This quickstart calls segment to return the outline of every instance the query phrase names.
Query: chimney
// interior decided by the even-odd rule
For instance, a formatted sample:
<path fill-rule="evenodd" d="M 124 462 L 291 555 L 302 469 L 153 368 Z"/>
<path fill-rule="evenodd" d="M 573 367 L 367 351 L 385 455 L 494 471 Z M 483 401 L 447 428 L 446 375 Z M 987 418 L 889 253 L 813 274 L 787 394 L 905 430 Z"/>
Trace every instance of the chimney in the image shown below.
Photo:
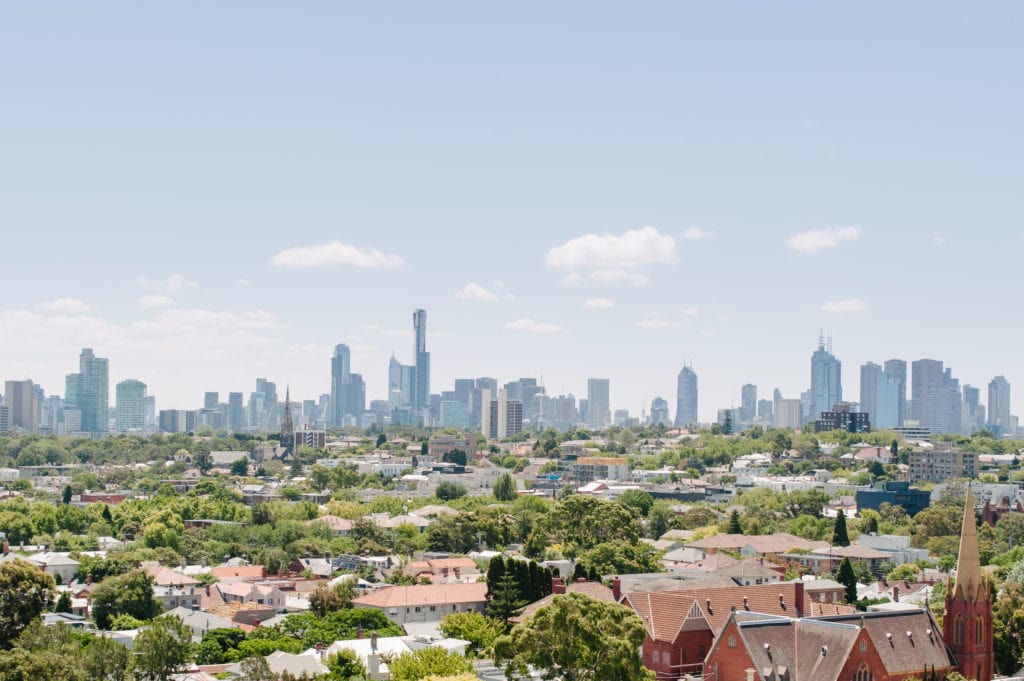
<path fill-rule="evenodd" d="M 370 644 L 371 652 L 377 652 L 377 645 L 378 637 L 375 631 L 371 633 L 370 640 Z"/>
<path fill-rule="evenodd" d="M 616 602 L 620 601 L 622 596 L 621 589 L 621 580 L 618 576 L 612 579 L 612 587 L 613 597 Z"/>
<path fill-rule="evenodd" d="M 749 604 L 748 597 L 744 595 L 743 600 L 743 606 L 745 610 L 749 610 Z"/>
<path fill-rule="evenodd" d="M 2 543 L 2 554 L 6 556 L 7 555 L 9 554 L 10 550 L 10 546 L 8 540 L 5 538 Z"/>
<path fill-rule="evenodd" d="M 746 681 L 755 681 L 755 669 L 751 668 L 747 668 L 745 671 L 746 675 Z"/>
<path fill-rule="evenodd" d="M 711 601 L 710 599 L 706 599 L 706 608 L 709 613 L 713 614 L 713 612 L 711 606 Z"/>
<path fill-rule="evenodd" d="M 366 661 L 367 675 L 368 679 L 375 680 L 380 678 L 380 656 L 381 655 L 374 653 L 367 656 Z"/>
<path fill-rule="evenodd" d="M 552 579 L 552 595 L 562 594 L 566 594 L 566 586 L 561 579 L 556 577 Z"/>
<path fill-rule="evenodd" d="M 356 638 L 359 639 L 363 639 L 364 637 L 364 630 L 362 626 L 359 626 L 356 633 Z"/>
<path fill-rule="evenodd" d="M 900 589 L 899 586 L 894 586 L 893 589 L 892 594 L 892 598 L 893 602 L 899 602 L 900 593 Z"/>
<path fill-rule="evenodd" d="M 256 618 L 253 622 L 253 626 L 254 628 L 258 628 L 260 625 L 260 619 Z"/>
<path fill-rule="evenodd" d="M 779 593 L 778 597 L 779 603 L 780 608 L 785 609 L 786 605 L 785 606 L 784 594 L 780 593 Z"/>
<path fill-rule="evenodd" d="M 316 653 L 317 651 L 317 656 L 322 659 L 324 654 L 323 645 L 323 644 L 319 642 L 315 644 Z"/>
<path fill-rule="evenodd" d="M 801 580 L 794 583 L 794 602 L 793 606 L 799 616 L 802 610 L 805 599 L 805 584 Z"/>

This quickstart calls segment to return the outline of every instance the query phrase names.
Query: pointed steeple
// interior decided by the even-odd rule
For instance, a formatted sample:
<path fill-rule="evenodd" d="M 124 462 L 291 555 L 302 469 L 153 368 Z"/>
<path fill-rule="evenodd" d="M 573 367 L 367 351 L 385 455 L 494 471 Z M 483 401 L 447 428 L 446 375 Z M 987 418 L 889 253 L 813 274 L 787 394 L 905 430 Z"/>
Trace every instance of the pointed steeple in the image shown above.
<path fill-rule="evenodd" d="M 290 387 L 286 387 L 286 397 L 283 417 L 281 423 L 281 434 L 282 446 L 291 447 L 291 443 L 284 443 L 288 439 L 293 439 L 294 433 L 294 425 L 291 411 L 290 394 Z"/>
<path fill-rule="evenodd" d="M 988 592 L 982 583 L 975 513 L 971 486 L 968 484 L 959 550 L 956 579 L 952 594 L 957 595 L 961 594 L 965 599 L 973 601 L 987 598 Z"/>

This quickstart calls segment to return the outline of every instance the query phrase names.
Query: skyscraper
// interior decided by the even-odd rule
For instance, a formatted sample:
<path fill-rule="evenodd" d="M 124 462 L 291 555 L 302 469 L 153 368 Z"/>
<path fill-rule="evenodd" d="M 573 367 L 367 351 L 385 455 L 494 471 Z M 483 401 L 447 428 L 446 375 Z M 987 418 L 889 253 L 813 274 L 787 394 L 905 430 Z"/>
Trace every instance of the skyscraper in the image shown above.
<path fill-rule="evenodd" d="M 5 384 L 4 396 L 8 410 L 8 428 L 21 428 L 30 433 L 38 432 L 38 420 L 39 406 L 34 383 L 30 380 L 7 380 Z"/>
<path fill-rule="evenodd" d="M 944 386 L 944 370 L 942 361 L 927 359 L 921 359 L 911 362 L 911 397 L 909 413 L 909 419 L 915 421 L 919 427 L 930 427 L 928 420 L 930 396 L 933 392 L 940 389 Z"/>
<path fill-rule="evenodd" d="M 677 404 L 675 422 L 676 427 L 687 427 L 698 423 L 698 378 L 691 366 L 684 366 L 677 376 Z"/>
<path fill-rule="evenodd" d="M 884 370 L 886 374 L 896 382 L 898 394 L 898 405 L 897 426 L 903 426 L 907 418 L 907 366 L 906 361 L 898 359 L 891 359 L 884 362 Z"/>
<path fill-rule="evenodd" d="M 204 393 L 204 404 L 203 408 L 209 410 L 214 410 L 218 408 L 219 404 L 219 392 L 213 391 L 208 391 Z"/>
<path fill-rule="evenodd" d="M 749 423 L 753 421 L 756 415 L 757 399 L 757 386 L 752 384 L 744 384 L 741 389 L 741 397 L 740 420 L 743 423 Z"/>
<path fill-rule="evenodd" d="M 67 375 L 66 382 L 65 409 L 77 410 L 80 414 L 80 431 L 97 435 L 105 433 L 109 430 L 108 420 L 109 404 L 109 367 L 107 358 L 97 358 L 91 348 L 84 348 L 81 352 L 79 360 L 79 373 Z"/>
<path fill-rule="evenodd" d="M 144 432 L 146 425 L 146 409 L 147 385 L 141 381 L 133 379 L 127 379 L 115 384 L 115 401 L 116 425 L 118 432 Z"/>
<path fill-rule="evenodd" d="M 890 376 L 878 365 L 872 362 L 867 362 L 860 368 L 860 407 L 861 411 L 869 414 L 869 419 L 872 426 L 877 429 L 886 429 L 896 427 L 899 422 L 899 384 L 897 380 Z"/>
<path fill-rule="evenodd" d="M 345 415 L 349 413 L 348 398 L 351 366 L 350 349 L 346 344 L 337 344 L 331 360 L 331 395 L 332 413 L 329 425 L 333 427 L 339 427 L 343 425 Z"/>
<path fill-rule="evenodd" d="M 422 309 L 416 309 L 413 315 L 415 377 L 413 383 L 413 405 L 416 410 L 421 410 L 430 406 L 430 354 L 426 349 L 426 330 L 427 312 Z"/>
<path fill-rule="evenodd" d="M 660 396 L 654 398 L 651 404 L 650 423 L 654 425 L 670 426 L 671 422 L 669 405 L 667 401 Z"/>
<path fill-rule="evenodd" d="M 244 412 L 244 395 L 240 392 L 230 392 L 228 398 L 228 430 L 231 432 L 239 432 L 245 428 L 246 422 Z"/>
<path fill-rule="evenodd" d="M 592 378 L 588 380 L 588 424 L 590 428 L 597 430 L 605 428 L 610 420 L 610 379 Z"/>
<path fill-rule="evenodd" d="M 988 385 L 988 425 L 998 430 L 999 434 L 1010 432 L 1010 418 L 1011 414 L 1010 399 L 1010 385 L 1004 376 L 1000 375 L 993 378 Z"/>
<path fill-rule="evenodd" d="M 833 406 L 842 402 L 841 363 L 832 353 L 830 337 L 826 348 L 824 336 L 819 336 L 819 342 L 817 350 L 812 354 L 811 362 L 810 411 L 810 421 L 819 418 L 821 413 L 831 411 Z"/>

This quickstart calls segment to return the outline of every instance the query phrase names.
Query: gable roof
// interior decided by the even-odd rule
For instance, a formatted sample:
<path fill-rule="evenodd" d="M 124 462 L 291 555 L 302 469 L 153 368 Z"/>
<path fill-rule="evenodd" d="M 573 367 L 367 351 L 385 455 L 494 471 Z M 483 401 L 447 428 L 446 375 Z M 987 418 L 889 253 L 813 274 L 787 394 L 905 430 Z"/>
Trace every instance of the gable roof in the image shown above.
<path fill-rule="evenodd" d="M 921 609 L 859 613 L 816 618 L 822 622 L 854 624 L 865 629 L 889 673 L 917 672 L 933 665 L 938 669 L 955 665 L 950 653 L 941 637 L 939 627 L 928 611 Z M 891 633 L 891 639 L 886 635 Z"/>
<path fill-rule="evenodd" d="M 415 606 L 423 606 L 466 603 L 480 603 L 486 600 L 487 585 L 484 581 L 462 584 L 439 584 L 404 586 L 394 586 L 371 593 L 352 600 L 352 604 L 381 608 L 389 608 Z"/>
<path fill-rule="evenodd" d="M 594 599 L 615 603 L 613 591 L 601 583 L 593 581 L 584 582 L 573 582 L 566 585 L 565 593 L 581 593 Z M 556 594 L 552 593 L 526 606 L 519 614 L 509 620 L 513 622 L 518 622 L 533 614 L 541 608 L 550 604 Z"/>
<path fill-rule="evenodd" d="M 793 681 L 835 681 L 845 665 L 861 631 L 857 626 L 842 624 L 831 624 L 813 620 L 743 615 L 737 615 L 737 630 L 752 661 L 761 678 L 766 678 L 774 671 L 777 675 L 784 670 L 790 671 Z"/>

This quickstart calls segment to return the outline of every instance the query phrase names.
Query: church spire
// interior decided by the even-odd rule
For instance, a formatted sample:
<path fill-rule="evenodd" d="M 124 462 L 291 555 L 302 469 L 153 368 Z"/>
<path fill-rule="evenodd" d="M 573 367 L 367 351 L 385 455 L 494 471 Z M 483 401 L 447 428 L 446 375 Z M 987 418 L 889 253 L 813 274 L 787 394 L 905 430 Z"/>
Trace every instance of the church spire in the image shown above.
<path fill-rule="evenodd" d="M 289 441 L 286 445 L 286 440 L 294 440 L 294 424 L 291 411 L 290 394 L 290 388 L 286 386 L 286 396 L 283 417 L 281 423 L 281 434 L 282 446 L 291 447 L 292 443 Z"/>
<path fill-rule="evenodd" d="M 988 594 L 982 582 L 980 564 L 976 520 L 971 486 L 968 484 L 967 491 L 957 566 L 957 571 L 953 594 L 961 594 L 968 600 L 978 600 L 986 598 Z"/>

